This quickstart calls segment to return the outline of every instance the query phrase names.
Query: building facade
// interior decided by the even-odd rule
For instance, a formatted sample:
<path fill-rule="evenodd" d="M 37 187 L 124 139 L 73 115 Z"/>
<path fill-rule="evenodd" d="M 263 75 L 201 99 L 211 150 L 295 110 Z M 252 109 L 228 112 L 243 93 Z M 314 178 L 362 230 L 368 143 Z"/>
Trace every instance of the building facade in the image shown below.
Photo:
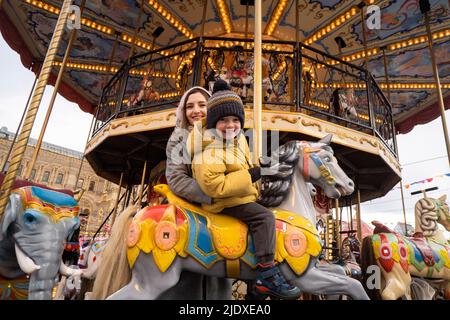
<path fill-rule="evenodd" d="M 83 156 L 83 153 L 49 143 L 43 142 L 37 160 L 31 173 L 30 180 L 37 183 L 56 189 L 68 189 L 73 191 L 80 188 L 84 190 L 83 195 L 79 202 L 80 210 L 80 215 L 82 223 L 81 227 L 80 234 L 87 237 L 92 236 L 113 208 L 117 196 L 118 186 L 96 175 L 94 171 L 87 161 L 83 161 L 81 171 L 78 182 L 76 180 Z M 9 131 L 5 126 L 0 129 L 0 170 L 2 169 L 15 134 Z M 25 175 L 28 169 L 37 141 L 30 138 L 18 174 L 18 179 L 25 179 Z M 108 226 L 102 229 L 101 237 L 104 234 L 105 229 L 108 230 Z M 6 171 L 9 163 L 7 163 L 5 170 Z"/>

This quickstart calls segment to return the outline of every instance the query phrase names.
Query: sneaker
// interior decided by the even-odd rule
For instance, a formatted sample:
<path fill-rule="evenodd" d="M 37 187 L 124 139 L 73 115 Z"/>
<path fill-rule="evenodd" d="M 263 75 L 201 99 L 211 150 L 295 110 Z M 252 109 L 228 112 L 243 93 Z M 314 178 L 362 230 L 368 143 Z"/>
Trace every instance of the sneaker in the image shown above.
<path fill-rule="evenodd" d="M 273 266 L 269 268 L 262 268 L 259 270 L 259 274 L 256 280 L 255 289 L 258 293 L 267 295 L 273 298 L 284 299 L 296 299 L 300 297 L 301 293 L 300 289 L 298 287 L 290 285 L 285 279 L 277 266 Z"/>

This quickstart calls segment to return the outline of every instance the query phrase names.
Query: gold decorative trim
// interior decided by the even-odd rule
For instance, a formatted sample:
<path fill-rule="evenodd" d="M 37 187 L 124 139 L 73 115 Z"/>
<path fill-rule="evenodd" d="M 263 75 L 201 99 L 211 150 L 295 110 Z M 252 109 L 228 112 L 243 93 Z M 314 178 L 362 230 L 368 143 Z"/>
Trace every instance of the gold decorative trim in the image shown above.
<path fill-rule="evenodd" d="M 271 122 L 274 123 L 277 121 L 275 120 L 282 120 L 288 122 L 292 124 L 294 124 L 298 123 L 299 119 L 299 117 L 291 117 L 279 115 L 276 115 L 271 117 Z"/>
<path fill-rule="evenodd" d="M 148 126 L 150 123 L 160 121 L 164 121 L 164 119 L 163 117 L 155 118 L 151 117 L 147 119 L 141 119 L 143 120 L 136 121 L 132 123 L 132 126 L 141 124 L 145 126 Z"/>
<path fill-rule="evenodd" d="M 126 129 L 127 128 L 131 125 L 130 124 L 129 122 L 125 120 L 126 121 L 122 121 L 118 123 L 111 123 L 111 129 L 114 130 L 124 125 Z"/>
<path fill-rule="evenodd" d="M 359 140 L 360 144 L 364 144 L 364 142 L 366 142 L 375 148 L 378 148 L 380 146 L 378 142 L 379 141 L 374 141 L 370 139 L 363 137 L 362 136 Z"/>
<path fill-rule="evenodd" d="M 325 132 L 331 134 L 335 135 L 341 139 L 345 140 L 348 139 L 358 142 L 358 141 L 357 137 L 354 136 L 340 130 L 327 127 L 327 128 L 324 129 Z"/>
<path fill-rule="evenodd" d="M 322 126 L 318 123 L 313 121 L 309 121 L 305 119 L 302 119 L 301 122 L 302 125 L 306 127 L 317 127 L 320 133 L 321 132 L 323 131 Z"/>
<path fill-rule="evenodd" d="M 172 117 L 176 117 L 176 112 L 170 112 L 166 117 L 165 121 L 166 119 L 166 121 L 170 121 L 171 116 Z"/>

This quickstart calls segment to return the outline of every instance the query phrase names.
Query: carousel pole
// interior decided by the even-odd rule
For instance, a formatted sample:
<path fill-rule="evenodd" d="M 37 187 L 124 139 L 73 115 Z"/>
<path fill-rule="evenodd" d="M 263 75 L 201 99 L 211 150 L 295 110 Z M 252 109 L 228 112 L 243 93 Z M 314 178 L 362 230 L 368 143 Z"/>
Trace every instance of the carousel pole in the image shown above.
<path fill-rule="evenodd" d="M 450 140 L 447 126 L 446 122 L 445 109 L 442 92 L 439 75 L 439 72 L 434 53 L 432 36 L 430 26 L 430 19 L 429 15 L 430 7 L 428 0 L 420 0 L 420 8 L 425 18 L 425 24 L 427 32 L 428 38 L 428 43 L 434 78 L 435 80 L 436 88 L 441 115 L 442 124 L 444 133 L 444 137 L 446 144 L 447 155 L 449 164 L 450 164 Z"/>
<path fill-rule="evenodd" d="M 147 161 L 148 163 L 147 159 L 144 163 L 144 166 L 141 181 L 140 189 L 139 193 L 138 202 L 139 206 L 141 206 L 144 190 L 145 179 L 147 168 Z"/>
<path fill-rule="evenodd" d="M 357 223 L 357 237 L 359 241 L 362 241 L 362 232 L 361 213 L 361 199 L 360 190 L 358 186 L 357 193 L 357 209 L 356 213 Z"/>
<path fill-rule="evenodd" d="M 27 144 L 43 95 L 46 86 L 50 75 L 53 63 L 55 60 L 58 48 L 61 41 L 64 29 L 68 16 L 72 0 L 64 0 L 48 50 L 44 60 L 37 84 L 30 103 L 30 106 L 25 117 L 25 121 L 18 139 L 18 142 L 13 151 L 10 168 L 9 167 L 3 183 L 0 190 L 0 219 L 3 214 L 9 199 L 10 193 L 26 148 Z"/>
<path fill-rule="evenodd" d="M 6 156 L 4 164 L 3 163 L 1 172 L 3 172 L 6 170 L 6 166 L 8 162 L 9 156 L 10 156 L 17 139 L 18 135 L 19 132 L 23 122 L 25 115 L 27 112 L 28 106 L 34 89 L 37 81 L 39 77 L 36 76 L 25 106 L 22 116 L 14 136 L 13 140 Z"/>
<path fill-rule="evenodd" d="M 58 92 L 59 87 L 61 83 L 63 74 L 74 42 L 76 39 L 77 31 L 76 27 L 71 31 L 69 40 L 57 78 L 54 87 L 47 111 L 42 128 L 29 165 L 26 173 L 24 177 L 28 180 L 30 179 L 31 173 L 37 159 L 42 143 L 45 133 L 53 108 Z M 84 8 L 86 1 L 87 0 L 83 0 L 80 6 L 80 18 Z"/>
<path fill-rule="evenodd" d="M 134 31 L 133 37 L 132 40 L 133 41 L 132 44 L 129 54 L 128 59 L 128 63 L 134 54 L 136 47 L 136 39 L 141 22 L 142 14 L 144 10 L 144 0 L 141 0 L 141 9 L 139 12 L 137 22 L 138 20 L 138 23 Z"/>
<path fill-rule="evenodd" d="M 368 67 L 368 63 L 369 61 L 368 59 L 367 42 L 366 27 L 364 13 L 363 7 L 364 9 L 365 4 L 366 3 L 362 2 L 357 6 L 360 8 L 361 22 L 363 39 L 364 53 L 365 68 L 367 71 Z"/>
<path fill-rule="evenodd" d="M 108 71 L 111 71 L 112 63 L 114 58 L 118 43 L 118 38 L 119 34 L 117 32 L 116 34 L 115 40 L 110 56 L 108 66 Z M 96 111 L 94 109 L 93 115 L 88 133 L 88 134 L 85 145 L 85 150 L 90 138 L 92 129 L 94 124 L 95 120 Z M 76 179 L 76 186 L 77 186 L 81 172 L 85 157 L 83 152 L 83 155 L 78 171 Z M 102 80 L 105 82 L 105 86 L 107 82 L 105 78 Z"/>
<path fill-rule="evenodd" d="M 388 71 L 387 58 L 385 52 L 386 47 L 382 47 L 383 59 L 385 76 L 385 80 L 387 89 L 387 93 L 389 102 L 391 102 L 391 98 L 390 85 Z M 401 198 L 403 215 L 405 226 L 405 236 L 407 233 L 407 224 L 406 215 L 405 202 L 404 198 L 403 181 L 401 177 L 400 184 Z M 399 159 L 398 151 L 397 149 L 397 153 L 398 161 Z M 393 123 L 394 128 L 395 128 L 395 124 Z"/>
<path fill-rule="evenodd" d="M 111 220 L 111 229 L 114 224 L 116 218 L 118 206 L 119 204 L 120 195 L 122 187 L 123 179 L 124 174 L 122 170 L 120 177 L 119 186 L 119 190 L 118 188 L 116 199 L 115 201 L 113 214 Z"/>
<path fill-rule="evenodd" d="M 253 161 L 255 164 L 259 163 L 259 158 L 262 153 L 262 143 L 261 139 L 262 135 L 262 0 L 255 0 L 255 19 L 254 42 L 254 79 L 255 77 L 254 86 L 254 93 L 253 116 Z"/>
<path fill-rule="evenodd" d="M 202 39 L 204 36 L 204 28 L 206 17 L 207 10 L 208 4 L 208 0 L 204 0 L 203 12 L 202 16 L 202 20 L 200 36 Z"/>
<path fill-rule="evenodd" d="M 245 39 L 249 38 L 248 37 L 248 21 L 249 7 L 249 3 L 250 2 L 246 1 L 246 12 L 245 29 Z"/>
<path fill-rule="evenodd" d="M 338 254 L 340 257 L 340 253 L 341 233 L 341 221 L 342 219 L 341 214 L 339 208 L 339 200 L 337 199 L 335 199 L 336 216 L 336 220 L 337 238 L 337 248 Z"/>

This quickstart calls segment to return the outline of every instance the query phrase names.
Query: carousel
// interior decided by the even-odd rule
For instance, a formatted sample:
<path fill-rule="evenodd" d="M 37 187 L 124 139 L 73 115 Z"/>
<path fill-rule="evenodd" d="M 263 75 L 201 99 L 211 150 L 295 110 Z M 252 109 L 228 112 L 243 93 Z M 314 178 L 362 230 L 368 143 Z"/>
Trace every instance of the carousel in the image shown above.
<path fill-rule="evenodd" d="M 243 101 L 245 108 L 245 127 L 254 162 L 261 156 L 270 156 L 296 141 L 310 141 L 307 148 L 301 142 L 294 147 L 305 158 L 293 167 L 317 166 L 320 175 L 294 178 L 289 184 L 310 188 L 308 181 L 317 187 L 305 198 L 295 200 L 315 208 L 301 216 L 285 209 L 282 204 L 270 205 L 284 229 L 277 231 L 277 261 L 305 293 L 303 298 L 346 295 L 358 300 L 378 296 L 361 285 L 367 275 L 369 256 L 379 265 L 386 281 L 377 298 L 385 299 L 410 298 L 411 275 L 441 279 L 440 287 L 449 298 L 450 262 L 446 241 L 421 239 L 418 246 L 382 225 L 366 229 L 361 220 L 360 203 L 382 197 L 402 180 L 396 135 L 407 133 L 416 125 L 441 117 L 450 160 L 449 142 L 444 110 L 450 106 L 450 83 L 448 65 L 450 30 L 450 6 L 447 0 L 363 1 L 337 0 L 279 0 L 275 1 L 229 0 L 202 1 L 130 0 L 106 1 L 0 0 L 0 30 L 8 45 L 20 55 L 23 65 L 37 75 L 23 119 L 23 125 L 10 157 L 10 164 L 0 192 L 0 216 L 11 217 L 6 205 L 15 197 L 38 202 L 40 210 L 51 202 L 55 221 L 75 218 L 76 203 L 31 189 L 18 192 L 13 185 L 47 83 L 55 87 L 40 138 L 41 142 L 57 92 L 93 116 L 84 158 L 100 176 L 120 186 L 115 206 L 104 222 L 113 225 L 127 214 L 127 206 L 135 205 L 145 211 L 130 223 L 127 242 L 128 263 L 133 273 L 141 261 L 139 254 L 153 257 L 152 274 L 144 275 L 150 288 L 155 278 L 177 283 L 164 272 L 170 267 L 186 268 L 184 257 L 207 269 L 222 264 L 227 272 L 214 275 L 246 280 L 251 279 L 255 264 L 251 241 L 238 222 L 222 220 L 175 195 L 167 188 L 165 176 L 166 146 L 176 122 L 176 109 L 184 92 L 195 85 L 211 91 L 216 81 L 224 80 Z M 415 212 L 435 212 L 437 221 L 447 227 L 450 219 L 445 199 L 424 198 Z M 232 253 L 212 248 L 210 253 L 198 249 L 194 239 L 210 228 L 209 242 L 217 244 L 218 239 L 227 239 L 235 249 Z M 330 147 L 338 164 L 337 169 L 328 167 L 311 154 Z M 239 248 L 238 239 L 210 230 L 229 222 L 229 232 L 243 235 L 244 247 Z M 109 297 L 138 299 L 131 282 Z M 141 230 L 157 230 L 160 225 L 167 226 L 163 235 L 176 240 L 143 235 Z M 80 277 L 82 272 L 60 266 L 60 274 Z M 156 299 L 161 292 L 149 289 L 144 298 Z M 309 283 L 320 280 L 327 284 L 327 288 L 316 288 Z M 430 251 L 439 253 L 434 264 L 427 260 Z M 343 228 L 342 217 L 347 212 L 350 224 Z M 36 265 L 28 264 L 27 270 L 33 278 Z M 343 183 L 352 180 L 352 190 L 344 190 Z M 86 261 L 101 250 L 86 252 Z M 233 295 L 240 299 L 244 293 L 237 288 Z M 50 297 L 33 292 L 32 298 Z M 33 160 L 26 170 L 29 176 L 34 164 Z M 95 234 L 88 246 L 95 248 Z M 0 273 L 8 285 L 10 276 Z M 338 197 L 334 196 L 333 187 L 340 189 Z M 96 276 L 91 266 L 88 277 Z M 38 156 L 40 141 L 33 159 Z"/>

